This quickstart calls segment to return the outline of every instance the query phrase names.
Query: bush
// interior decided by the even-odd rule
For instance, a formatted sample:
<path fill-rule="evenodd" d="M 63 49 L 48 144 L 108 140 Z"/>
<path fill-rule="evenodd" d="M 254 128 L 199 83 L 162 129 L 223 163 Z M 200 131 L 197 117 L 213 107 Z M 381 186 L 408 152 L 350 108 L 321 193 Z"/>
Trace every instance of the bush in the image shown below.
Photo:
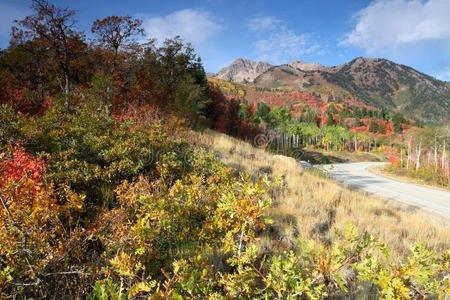
<path fill-rule="evenodd" d="M 111 219 L 101 221 L 101 217 L 118 212 L 114 209 L 121 205 L 114 192 L 119 185 L 125 190 L 124 181 L 132 182 L 140 176 L 144 176 L 161 197 L 179 180 L 184 179 L 190 174 L 197 179 L 214 174 L 218 164 L 211 156 L 203 155 L 201 150 L 194 152 L 186 141 L 175 138 L 175 130 L 182 130 L 178 122 L 160 120 L 156 118 L 145 118 L 147 111 L 137 111 L 132 114 L 114 116 L 88 105 L 68 115 L 56 107 L 41 116 L 25 116 L 20 113 L 14 114 L 10 107 L 2 106 L 0 113 L 0 129 L 4 137 L 2 152 L 3 163 L 0 170 L 0 192 L 5 204 L 0 212 L 2 216 L 1 231 L 3 245 L 0 256 L 2 271 L 0 287 L 13 294 L 17 293 L 47 295 L 50 288 L 67 292 L 79 293 L 86 287 L 73 285 L 62 287 L 81 274 L 101 274 L 100 268 L 106 260 L 92 261 L 86 260 L 87 252 L 100 257 L 105 250 L 99 232 L 109 230 Z M 77 271 L 67 272 L 67 266 Z M 169 240 L 161 243 L 173 245 Z M 17 283 L 17 291 L 11 282 Z M 184 223 L 187 229 L 191 223 Z M 26 246 L 20 243 L 26 239 Z M 9 145 L 13 143 L 24 147 Z M 175 232 L 171 237 L 176 240 Z"/>
<path fill-rule="evenodd" d="M 270 221 L 264 218 L 264 211 L 271 203 L 265 193 L 271 186 L 262 179 L 253 181 L 247 176 L 225 167 L 211 154 L 189 145 L 185 140 L 176 138 L 175 130 L 180 128 L 178 121 L 162 121 L 146 110 L 132 110 L 120 115 L 111 115 L 93 106 L 86 105 L 67 115 L 56 107 L 39 116 L 12 115 L 9 107 L 3 106 L 0 113 L 3 134 L 0 175 L 0 193 L 2 205 L 0 227 L 0 295 L 68 298 L 83 297 L 87 294 L 90 299 L 147 297 L 160 298 L 233 298 L 270 298 L 286 296 L 316 298 L 347 293 L 367 281 L 378 287 L 380 295 L 393 298 L 448 292 L 448 280 L 442 276 L 449 266 L 448 253 L 439 258 L 419 244 L 412 248 L 413 254 L 405 264 L 389 262 L 388 249 L 369 234 L 359 234 L 350 227 L 344 234 L 336 233 L 337 239 L 328 247 L 309 241 L 300 241 L 292 251 L 273 257 L 260 257 L 255 249 L 258 236 Z"/>
<path fill-rule="evenodd" d="M 39 275 L 53 263 L 53 259 L 59 255 L 65 248 L 63 242 L 64 229 L 58 218 L 68 212 L 72 206 L 77 206 L 84 199 L 80 196 L 71 194 L 68 202 L 64 205 L 59 205 L 53 185 L 45 183 L 45 173 L 47 169 L 47 165 L 43 158 L 33 156 L 24 152 L 22 148 L 16 146 L 3 148 L 0 154 L 1 161 L 0 168 L 0 200 L 1 204 L 0 217 L 0 298 L 6 297 L 9 293 L 22 292 L 24 287 L 39 285 L 43 280 Z"/>

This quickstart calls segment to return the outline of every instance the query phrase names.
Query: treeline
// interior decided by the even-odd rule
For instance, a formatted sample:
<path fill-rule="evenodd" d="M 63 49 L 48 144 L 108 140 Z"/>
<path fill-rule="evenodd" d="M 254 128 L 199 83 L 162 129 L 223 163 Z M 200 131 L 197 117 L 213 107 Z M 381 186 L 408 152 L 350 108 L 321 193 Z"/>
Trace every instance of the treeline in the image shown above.
<path fill-rule="evenodd" d="M 396 172 L 401 174 L 420 179 L 443 186 L 448 186 L 450 181 L 450 164 L 449 159 L 450 153 L 449 149 L 450 139 L 450 130 L 449 126 L 428 126 L 423 129 L 412 129 L 405 133 L 401 142 L 395 144 L 390 155 L 390 165 L 387 170 Z"/>
<path fill-rule="evenodd" d="M 191 46 L 177 37 L 158 44 L 156 40 L 150 39 L 143 44 L 136 41 L 143 36 L 142 21 L 127 16 L 123 17 L 113 16 L 94 21 L 91 28 L 93 39 L 88 40 L 83 32 L 76 29 L 75 11 L 67 8 L 58 8 L 44 0 L 32 0 L 34 14 L 20 21 L 16 21 L 12 31 L 10 46 L 0 52 L 0 103 L 12 105 L 19 112 L 30 114 L 41 114 L 48 108 L 58 104 L 63 105 L 66 111 L 70 112 L 94 99 L 113 115 L 127 109 L 148 106 L 162 115 L 175 115 L 195 126 L 200 122 L 204 122 L 213 112 L 210 106 L 210 89 L 200 60 Z"/>
<path fill-rule="evenodd" d="M 447 186 L 450 173 L 448 163 L 449 152 L 448 148 L 449 140 L 448 127 L 425 126 L 420 119 L 410 120 L 399 112 L 389 113 L 383 109 L 377 109 L 356 101 L 339 97 L 335 99 L 330 93 L 327 102 L 315 95 L 290 92 L 272 91 L 259 91 L 249 85 L 215 79 L 210 79 L 214 86 L 223 92 L 231 106 L 236 108 L 237 119 L 242 120 L 247 127 L 253 130 L 240 130 L 240 137 L 251 137 L 258 133 L 264 135 L 264 139 L 259 138 L 255 144 L 266 147 L 278 153 L 295 156 L 296 150 L 305 147 L 310 147 L 317 149 L 340 151 L 382 151 L 391 153 L 391 169 L 404 170 L 403 174 Z M 246 100 L 250 97 L 257 97 L 259 102 L 251 104 Z M 220 131 L 227 132 L 226 127 L 216 126 Z"/>
<path fill-rule="evenodd" d="M 328 100 L 322 99 L 320 95 L 281 91 L 260 91 L 249 85 L 215 79 L 209 79 L 213 85 L 221 90 L 229 102 L 240 108 L 240 118 L 257 129 L 259 133 L 263 133 L 267 135 L 278 135 L 277 144 L 274 148 L 279 149 L 280 134 L 287 141 L 282 144 L 291 144 L 295 141 L 295 146 L 321 148 L 327 150 L 370 151 L 374 149 L 380 149 L 380 146 L 392 146 L 393 140 L 411 128 L 424 126 L 420 120 L 410 120 L 398 112 L 394 113 L 389 113 L 383 109 L 377 109 L 355 100 L 334 96 L 327 90 Z M 241 112 L 251 111 L 251 114 Z"/>
<path fill-rule="evenodd" d="M 200 59 L 195 53 L 193 48 L 179 37 L 168 39 L 161 44 L 152 38 L 142 44 L 136 41 L 144 35 L 140 20 L 129 17 L 110 16 L 93 22 L 91 31 L 94 38 L 88 41 L 83 32 L 76 30 L 75 12 L 67 8 L 58 8 L 44 0 L 32 1 L 35 14 L 16 22 L 13 28 L 10 46 L 0 52 L 0 103 L 10 105 L 17 111 L 30 115 L 41 114 L 54 105 L 62 105 L 67 113 L 92 102 L 112 115 L 119 115 L 126 111 L 135 111 L 146 107 L 161 117 L 175 116 L 191 127 L 212 127 L 235 136 L 248 137 L 256 131 L 247 121 L 251 118 L 237 112 L 241 109 L 238 103 L 230 102 L 225 99 L 220 91 L 209 84 Z"/>

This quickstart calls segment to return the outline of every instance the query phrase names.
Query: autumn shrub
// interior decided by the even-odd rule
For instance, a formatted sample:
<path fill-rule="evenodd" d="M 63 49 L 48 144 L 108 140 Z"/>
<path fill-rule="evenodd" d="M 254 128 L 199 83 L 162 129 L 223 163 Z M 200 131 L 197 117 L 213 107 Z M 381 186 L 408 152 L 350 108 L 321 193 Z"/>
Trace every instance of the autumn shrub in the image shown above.
<path fill-rule="evenodd" d="M 160 180 L 165 190 L 196 168 L 198 173 L 205 175 L 214 170 L 206 161 L 202 168 L 199 161 L 192 159 L 192 148 L 183 140 L 176 138 L 176 130 L 182 130 L 179 122 L 168 119 L 164 121 L 154 118 L 141 118 L 145 112 L 117 117 L 106 112 L 100 107 L 86 105 L 69 115 L 56 106 L 41 116 L 29 116 L 17 113 L 10 107 L 2 106 L 0 110 L 0 130 L 2 134 L 3 162 L 1 171 L 0 186 L 5 203 L 1 212 L 4 217 L 2 226 L 5 245 L 2 260 L 2 267 L 6 267 L 1 285 L 3 290 L 5 282 L 9 282 L 9 288 L 16 283 L 28 296 L 30 290 L 39 291 L 38 295 L 48 295 L 50 289 L 60 290 L 65 285 L 65 293 L 82 293 L 86 286 L 77 287 L 70 283 L 80 274 L 96 274 L 100 263 L 87 260 L 87 252 L 100 256 L 105 246 L 92 238 L 93 234 L 106 229 L 91 220 L 99 220 L 99 214 L 119 205 L 113 191 L 124 180 L 132 181 L 140 175 L 151 181 Z M 31 247 L 32 242 L 28 235 L 38 238 L 40 243 Z M 27 240 L 26 245 L 21 244 L 20 237 Z M 49 274 L 56 273 L 54 281 Z M 41 254 L 34 257 L 34 251 Z M 105 204 L 106 196 L 109 202 Z M 14 264 L 16 269 L 10 269 Z"/>
<path fill-rule="evenodd" d="M 166 272 L 172 272 L 170 265 L 180 259 L 190 259 L 200 253 L 215 252 L 219 249 L 226 234 L 235 236 L 242 226 L 247 230 L 264 224 L 261 219 L 262 209 L 270 203 L 262 198 L 264 182 L 254 183 L 247 177 L 240 177 L 233 170 L 225 168 L 213 155 L 192 147 L 186 141 L 176 138 L 178 130 L 183 130 L 178 121 L 162 120 L 155 117 L 145 118 L 146 113 L 138 110 L 117 115 L 109 113 L 102 104 L 88 103 L 69 114 L 56 105 L 41 116 L 16 113 L 10 106 L 1 106 L 0 118 L 4 162 L 1 171 L 0 187 L 4 201 L 2 225 L 2 268 L 1 287 L 8 295 L 20 295 L 76 297 L 91 289 L 102 291 L 98 284 L 93 287 L 93 281 L 110 276 L 130 293 L 145 286 L 141 279 L 149 276 L 162 281 Z M 105 207 L 103 198 L 107 192 L 112 199 Z M 115 286 L 114 282 L 107 287 Z"/>
<path fill-rule="evenodd" d="M 209 87 L 209 92 L 210 102 L 204 107 L 205 114 L 209 121 L 212 128 L 213 128 L 220 132 L 246 140 L 252 140 L 258 133 L 260 131 L 259 124 L 255 115 L 255 106 L 240 102 L 240 101 L 233 98 L 227 99 L 217 85 L 211 83 Z"/>
<path fill-rule="evenodd" d="M 167 180 L 172 177 L 169 166 L 174 162 L 169 155 L 162 158 L 157 167 L 161 172 L 161 178 L 151 181 L 144 176 L 134 183 L 124 181 L 116 190 L 120 207 L 107 213 L 107 217 L 99 215 L 98 223 L 120 215 L 121 222 L 116 223 L 107 234 L 99 236 L 105 245 L 107 250 L 102 254 L 109 258 L 110 265 L 106 268 L 108 273 L 123 281 L 128 289 L 136 284 L 143 284 L 141 279 L 145 278 L 147 284 L 154 279 L 163 280 L 165 275 L 171 273 L 173 262 L 180 259 L 189 260 L 203 254 L 220 249 L 223 245 L 223 239 L 230 239 L 230 243 L 243 231 L 254 231 L 256 227 L 263 226 L 262 211 L 270 202 L 262 196 L 264 192 L 264 182 L 253 183 L 246 177 L 236 177 L 230 169 L 224 167 L 210 154 L 204 154 L 197 150 L 191 157 L 194 168 L 188 175 L 175 181 L 173 185 L 167 185 Z M 247 243 L 248 238 L 244 237 L 241 243 Z"/>
<path fill-rule="evenodd" d="M 387 299 L 418 298 L 435 294 L 449 295 L 449 281 L 445 275 L 450 265 L 449 252 L 440 257 L 432 251 L 426 249 L 422 243 L 411 246 L 411 254 L 405 263 L 386 262 L 390 257 L 388 248 L 374 237 L 366 233 L 360 234 L 350 225 L 345 232 L 336 232 L 338 238 L 329 248 L 313 241 L 299 242 L 295 250 L 267 258 L 258 256 L 254 243 L 256 237 L 252 229 L 252 218 L 246 218 L 245 222 L 239 222 L 227 229 L 231 229 L 216 246 L 222 244 L 221 253 L 226 254 L 228 267 L 225 271 L 220 269 L 210 261 L 203 250 L 188 258 L 184 257 L 175 259 L 160 270 L 163 275 L 162 279 L 142 276 L 134 272 L 145 273 L 146 269 L 142 262 L 145 256 L 139 257 L 136 263 L 135 256 L 117 251 L 111 262 L 115 270 L 115 276 L 96 282 L 90 299 L 102 299 L 120 294 L 124 297 L 142 296 L 159 299 L 195 299 L 209 297 L 223 299 L 235 298 L 254 299 L 322 299 L 328 296 L 363 295 L 369 292 L 368 288 L 360 290 L 362 282 L 372 285 L 371 294 Z"/>
<path fill-rule="evenodd" d="M 52 184 L 45 184 L 44 175 L 47 169 L 47 164 L 43 158 L 33 156 L 24 152 L 22 148 L 17 146 L 2 149 L 0 156 L 0 200 L 1 204 L 0 217 L 0 298 L 6 297 L 9 293 L 13 294 L 14 290 L 21 291 L 26 287 L 38 285 L 41 281 L 40 272 L 47 267 L 51 260 L 59 254 L 65 246 L 60 243 L 63 232 L 63 225 L 58 221 L 58 217 L 67 208 L 70 202 L 64 206 L 59 204 Z M 73 202 L 78 199 L 72 198 Z"/>
<path fill-rule="evenodd" d="M 416 169 L 407 170 L 406 175 L 410 177 L 415 178 L 439 185 L 444 187 L 448 187 L 449 185 L 449 179 L 447 175 L 445 170 L 439 167 L 438 168 L 433 166 L 423 166 L 416 170 Z"/>
<path fill-rule="evenodd" d="M 160 121 L 154 119 L 144 123 L 127 116 L 118 119 L 108 114 L 102 109 L 83 108 L 72 114 L 67 114 L 56 108 L 47 112 L 43 117 L 30 117 L 18 114 L 17 123 L 9 122 L 9 128 L 4 126 L 4 137 L 17 140 L 30 152 L 49 157 L 48 171 L 50 180 L 56 183 L 66 183 L 74 190 L 85 193 L 90 201 L 98 201 L 98 189 L 106 185 L 115 186 L 124 179 L 130 179 L 139 174 L 149 172 L 148 176 L 157 176 L 156 163 L 162 154 L 174 150 L 177 154 L 175 158 L 183 163 L 183 168 L 174 171 L 178 176 L 188 168 L 183 161 L 189 146 L 183 141 L 166 137 L 167 128 Z M 3 111 L 6 119 L 8 110 L 6 106 Z M 1 122 L 8 122 L 4 118 Z"/>

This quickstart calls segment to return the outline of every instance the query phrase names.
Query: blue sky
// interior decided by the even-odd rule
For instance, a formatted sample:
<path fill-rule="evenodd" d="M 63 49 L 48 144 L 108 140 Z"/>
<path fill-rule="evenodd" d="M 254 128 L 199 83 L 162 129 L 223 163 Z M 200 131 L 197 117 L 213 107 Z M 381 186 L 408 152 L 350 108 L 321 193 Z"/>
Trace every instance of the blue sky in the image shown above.
<path fill-rule="evenodd" d="M 89 35 L 91 23 L 96 19 L 112 15 L 128 15 L 141 18 L 148 38 L 157 38 L 161 41 L 178 34 L 192 43 L 203 61 L 206 71 L 215 72 L 239 57 L 246 57 L 253 60 L 263 60 L 273 64 L 284 64 L 296 59 L 308 62 L 317 62 L 324 65 L 339 65 L 359 56 L 386 58 L 411 67 L 440 79 L 450 81 L 450 6 L 450 0 L 315 0 L 279 1 L 267 0 L 256 1 L 212 0 L 182 1 L 140 0 L 117 1 L 109 0 L 54 0 L 53 3 L 61 7 L 69 7 L 76 10 L 79 29 L 83 30 Z M 30 13 L 30 0 L 0 0 L 0 47 L 4 48 L 8 46 L 10 26 L 13 19 L 20 19 Z"/>

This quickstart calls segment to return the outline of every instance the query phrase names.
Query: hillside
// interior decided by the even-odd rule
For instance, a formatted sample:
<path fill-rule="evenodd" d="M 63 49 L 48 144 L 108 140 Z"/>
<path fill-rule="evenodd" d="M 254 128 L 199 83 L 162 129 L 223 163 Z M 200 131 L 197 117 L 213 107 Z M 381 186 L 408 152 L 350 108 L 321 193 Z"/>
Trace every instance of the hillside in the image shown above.
<path fill-rule="evenodd" d="M 255 78 L 262 74 L 274 66 L 268 63 L 260 61 L 261 62 L 256 62 L 249 60 L 245 58 L 238 58 L 231 64 L 229 66 L 222 69 L 216 74 L 207 74 L 211 77 L 226 80 L 247 83 L 254 82 Z"/>
<path fill-rule="evenodd" d="M 348 223 L 354 224 L 362 231 L 367 230 L 376 233 L 394 249 L 397 255 L 408 252 L 407 245 L 413 243 L 415 238 L 421 239 L 431 247 L 439 249 L 448 243 L 448 221 L 440 218 L 429 218 L 423 210 L 419 209 L 413 211 L 399 202 L 385 202 L 378 197 L 343 187 L 333 180 L 325 176 L 318 176 L 314 169 L 305 172 L 294 159 L 284 156 L 271 153 L 248 143 L 217 132 L 208 130 L 202 133 L 194 133 L 202 146 L 213 151 L 220 160 L 227 165 L 250 175 L 256 180 L 265 176 L 272 179 L 279 175 L 283 178 L 277 193 L 272 194 L 274 198 L 272 206 L 268 208 L 267 214 L 274 222 L 272 226 L 275 230 L 263 233 L 261 245 L 266 248 L 260 250 L 272 251 L 287 248 L 299 237 L 304 240 L 313 239 L 326 239 L 331 237 L 330 226 L 323 226 L 328 223 L 334 227 L 344 230 Z M 435 235 L 427 235 L 428 230 L 434 230 Z M 409 234 L 401 235 L 407 229 Z"/>
<path fill-rule="evenodd" d="M 288 86 L 271 90 L 217 78 L 207 78 L 200 58 L 190 44 L 179 36 L 160 43 L 153 39 L 139 44 L 144 22 L 129 16 L 105 16 L 98 5 L 100 18 L 92 22 L 90 38 L 76 26 L 76 10 L 57 6 L 45 0 L 32 0 L 29 16 L 15 22 L 9 47 L 0 51 L 0 299 L 320 299 L 369 298 L 412 299 L 450 295 L 448 278 L 450 233 L 449 220 L 433 218 L 416 208 L 404 208 L 333 182 L 322 169 L 296 160 L 305 159 L 314 164 L 332 162 L 331 151 L 347 151 L 336 158 L 344 160 L 352 152 L 361 157 L 388 156 L 392 165 L 399 165 L 394 156 L 408 145 L 408 163 L 414 163 L 410 148 L 415 148 L 416 171 L 431 154 L 425 140 L 417 146 L 412 137 L 398 144 L 394 139 L 417 124 L 351 98 L 335 97 L 333 90 L 323 91 L 328 97 L 294 91 Z M 263 62 L 255 63 L 241 59 L 227 71 L 234 80 L 251 81 L 268 73 L 273 67 Z M 428 169 L 448 171 L 447 147 L 436 131 L 415 127 L 425 133 L 434 147 L 434 164 L 428 164 Z M 324 72 L 329 67 L 293 61 L 292 67 Z"/>
<path fill-rule="evenodd" d="M 436 79 L 406 66 L 384 59 L 365 58 L 359 57 L 348 63 L 332 67 L 323 66 L 317 63 L 307 63 L 299 61 L 294 61 L 286 65 L 270 67 L 266 70 L 261 67 L 255 69 L 255 64 L 263 66 L 262 62 L 256 63 L 241 58 L 212 76 L 218 78 L 240 82 L 251 82 L 247 74 L 259 74 L 253 81 L 254 86 L 267 89 L 279 88 L 308 93 L 315 93 L 325 98 L 331 93 L 333 97 L 346 97 L 355 99 L 369 105 L 393 111 L 398 111 L 412 118 L 421 118 L 429 122 L 443 123 L 448 121 L 450 113 L 450 84 Z M 246 75 L 247 80 L 243 80 Z"/>

